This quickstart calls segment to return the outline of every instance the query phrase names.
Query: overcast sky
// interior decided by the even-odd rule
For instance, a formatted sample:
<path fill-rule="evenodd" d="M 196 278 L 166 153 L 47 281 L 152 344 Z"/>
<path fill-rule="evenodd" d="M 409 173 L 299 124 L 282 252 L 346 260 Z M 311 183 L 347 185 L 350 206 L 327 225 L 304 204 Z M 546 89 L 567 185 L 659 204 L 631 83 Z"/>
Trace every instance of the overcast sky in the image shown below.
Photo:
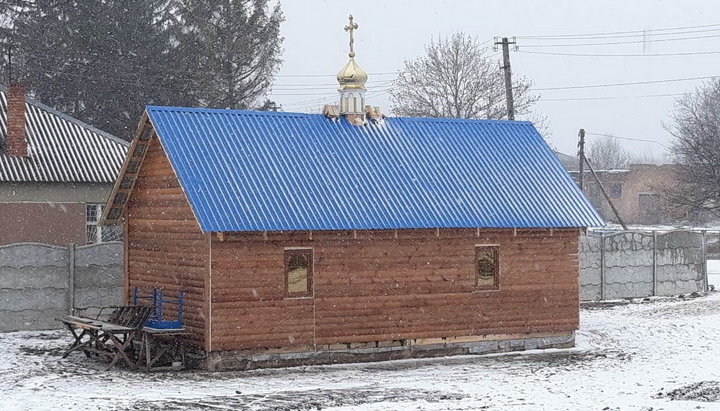
<path fill-rule="evenodd" d="M 348 37 L 343 28 L 351 12 L 359 26 L 355 38 L 356 60 L 369 74 L 367 103 L 380 106 L 388 115 L 391 107 L 387 91 L 394 72 L 402 68 L 403 61 L 422 54 L 424 45 L 431 37 L 461 31 L 476 35 L 483 41 L 499 36 L 517 36 L 520 50 L 511 54 L 513 73 L 531 78 L 537 89 L 546 88 L 700 77 L 720 74 L 720 54 L 670 56 L 596 57 L 530 54 L 526 52 L 596 54 L 651 54 L 720 51 L 720 1 L 607 0 L 587 1 L 540 1 L 536 0 L 494 1 L 409 0 L 388 1 L 285 0 L 281 2 L 286 19 L 281 30 L 284 37 L 284 61 L 271 96 L 287 111 L 318 112 L 323 104 L 336 102 L 337 98 L 335 75 L 347 60 Z M 537 91 L 544 100 L 536 104 L 536 111 L 549 119 L 549 141 L 561 151 L 573 154 L 576 150 L 578 129 L 630 138 L 656 140 L 666 145 L 671 138 L 661 126 L 673 109 L 674 96 L 638 97 L 661 94 L 676 94 L 692 91 L 702 80 L 693 80 L 629 86 L 586 88 Z M 637 31 L 648 30 L 644 37 L 639 33 L 624 33 L 598 39 L 534 39 L 521 37 Z M 620 140 L 625 147 L 635 152 L 661 155 L 665 149 L 659 144 Z M 567 46 L 562 44 L 633 42 L 637 43 L 594 46 L 583 45 Z M 551 100 L 614 97 L 606 100 Z M 714 24 L 718 26 L 664 30 Z"/>

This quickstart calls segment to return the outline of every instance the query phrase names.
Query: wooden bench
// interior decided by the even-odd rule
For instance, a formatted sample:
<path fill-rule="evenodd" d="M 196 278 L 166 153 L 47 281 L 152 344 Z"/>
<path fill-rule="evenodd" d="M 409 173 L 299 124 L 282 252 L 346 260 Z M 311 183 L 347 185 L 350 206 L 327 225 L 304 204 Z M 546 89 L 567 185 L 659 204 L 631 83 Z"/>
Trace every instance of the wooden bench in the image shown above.
<path fill-rule="evenodd" d="M 131 306 L 105 307 L 113 310 L 106 321 L 98 319 L 105 309 L 101 309 L 98 318 L 90 318 L 74 316 L 66 316 L 59 320 L 68 328 L 74 338 L 73 342 L 63 355 L 64 359 L 73 351 L 82 350 L 88 358 L 93 354 L 105 357 L 111 360 L 108 370 L 121 361 L 131 367 L 135 367 L 137 363 L 137 357 L 133 351 L 133 341 L 143 329 L 145 323 L 154 310 L 152 306 Z"/>

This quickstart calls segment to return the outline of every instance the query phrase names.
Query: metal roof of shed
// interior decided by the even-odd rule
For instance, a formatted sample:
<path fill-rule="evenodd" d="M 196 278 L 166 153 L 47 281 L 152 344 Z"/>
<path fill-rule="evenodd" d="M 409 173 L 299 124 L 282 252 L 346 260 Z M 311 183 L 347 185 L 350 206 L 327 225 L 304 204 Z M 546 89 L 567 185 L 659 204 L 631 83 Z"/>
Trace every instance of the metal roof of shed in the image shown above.
<path fill-rule="evenodd" d="M 115 181 L 123 162 L 129 143 L 93 127 L 32 99 L 26 99 L 25 127 L 29 151 L 29 157 L 12 157 L 0 149 L 0 182 L 62 182 L 111 183 Z M 0 142 L 4 141 L 7 130 L 7 90 L 0 86 Z"/>
<path fill-rule="evenodd" d="M 201 226 L 205 232 L 249 231 L 488 227 L 585 227 L 605 224 L 530 122 L 427 118 L 390 118 L 363 126 L 352 126 L 346 119 L 332 120 L 318 114 L 201 109 L 148 106 L 147 112 Z"/>

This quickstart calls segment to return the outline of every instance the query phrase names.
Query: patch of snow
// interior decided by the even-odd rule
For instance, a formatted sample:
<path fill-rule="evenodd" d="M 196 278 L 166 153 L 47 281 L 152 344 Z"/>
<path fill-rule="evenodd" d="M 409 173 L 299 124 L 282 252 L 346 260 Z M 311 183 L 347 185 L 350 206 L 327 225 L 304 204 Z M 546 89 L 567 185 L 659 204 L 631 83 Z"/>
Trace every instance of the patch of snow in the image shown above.
<path fill-rule="evenodd" d="M 198 408 L 264 410 L 381 410 L 394 409 L 445 410 L 489 409 L 498 410 L 616 410 L 687 410 L 720 408 L 715 395 L 720 379 L 720 293 L 712 293 L 705 297 L 686 300 L 666 299 L 582 309 L 576 348 L 564 350 L 540 350 L 499 355 L 454 357 L 220 373 L 188 372 L 149 374 L 118 369 L 106 373 L 104 364 L 75 353 L 66 359 L 59 359 L 63 349 L 71 340 L 66 331 L 0 333 L 0 410 L 97 409 L 189 410 Z M 713 272 L 720 274 L 719 261 L 711 264 Z"/>
<path fill-rule="evenodd" d="M 707 260 L 707 264 L 708 282 L 709 285 L 714 285 L 716 290 L 720 290 L 720 260 Z"/>

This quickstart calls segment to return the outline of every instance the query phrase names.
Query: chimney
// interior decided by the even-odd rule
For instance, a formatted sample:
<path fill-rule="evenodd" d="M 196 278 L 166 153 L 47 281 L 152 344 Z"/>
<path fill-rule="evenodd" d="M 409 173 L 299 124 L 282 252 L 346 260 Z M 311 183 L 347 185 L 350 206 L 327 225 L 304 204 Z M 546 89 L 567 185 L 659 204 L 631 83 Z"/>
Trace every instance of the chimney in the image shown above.
<path fill-rule="evenodd" d="M 24 157 L 28 157 L 28 147 L 25 132 L 25 112 L 26 108 L 25 101 L 25 88 L 22 84 L 14 83 L 9 86 L 7 96 L 8 100 L 7 119 L 7 132 L 5 142 L 6 151 L 10 156 Z"/>

